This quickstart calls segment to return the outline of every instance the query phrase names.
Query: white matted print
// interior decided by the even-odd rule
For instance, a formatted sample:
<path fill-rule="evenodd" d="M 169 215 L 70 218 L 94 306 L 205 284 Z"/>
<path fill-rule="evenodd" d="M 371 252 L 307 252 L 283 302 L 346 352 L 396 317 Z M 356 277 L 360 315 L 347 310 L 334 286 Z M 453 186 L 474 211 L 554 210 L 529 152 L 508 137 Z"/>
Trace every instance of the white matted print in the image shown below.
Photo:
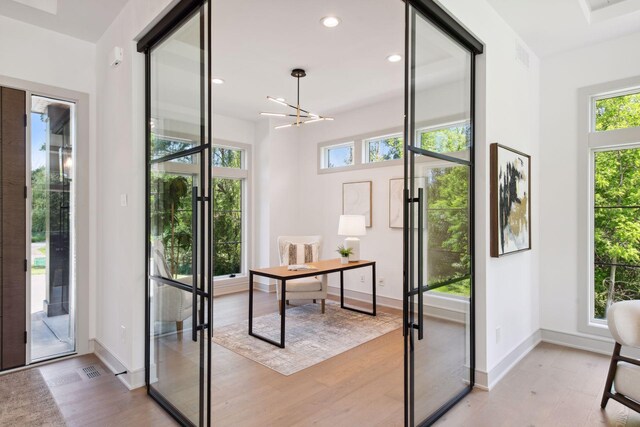
<path fill-rule="evenodd" d="M 404 185 L 404 178 L 394 178 L 389 180 L 389 228 L 403 228 L 403 207 L 404 199 L 403 195 Z M 425 177 L 420 177 L 415 179 L 415 193 L 414 197 L 417 197 L 419 188 L 425 189 Z M 424 197 L 426 197 L 426 190 L 423 190 Z M 416 213 L 416 219 L 417 217 L 417 211 Z M 417 210 L 417 203 L 416 205 L 415 204 Z"/>
<path fill-rule="evenodd" d="M 364 181 L 362 182 L 343 183 L 343 210 L 342 214 L 347 215 L 365 215 L 365 227 L 371 227 L 372 221 L 371 215 L 372 207 L 372 181 Z"/>

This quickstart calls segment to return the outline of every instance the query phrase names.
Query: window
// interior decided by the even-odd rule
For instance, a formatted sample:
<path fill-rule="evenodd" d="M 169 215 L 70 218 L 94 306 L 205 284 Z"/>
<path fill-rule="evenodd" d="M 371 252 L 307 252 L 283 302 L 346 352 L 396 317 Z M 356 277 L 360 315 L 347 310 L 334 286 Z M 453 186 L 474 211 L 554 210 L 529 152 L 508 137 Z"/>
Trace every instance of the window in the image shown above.
<path fill-rule="evenodd" d="M 635 127 L 640 127 L 640 94 L 637 90 L 633 93 L 625 94 L 594 99 L 594 110 L 593 119 L 594 117 L 593 129 L 598 132 Z"/>
<path fill-rule="evenodd" d="M 580 102 L 587 107 L 582 110 L 580 120 L 584 140 L 579 144 L 580 156 L 579 169 L 583 190 L 579 192 L 579 203 L 587 209 L 585 219 L 579 218 L 580 235 L 579 246 L 581 250 L 579 277 L 581 296 L 585 303 L 579 305 L 579 317 L 578 328 L 581 332 L 611 337 L 606 325 L 606 311 L 612 303 L 622 300 L 640 298 L 640 207 L 640 90 L 640 79 L 635 78 L 592 86 L 580 90 Z"/>
<path fill-rule="evenodd" d="M 354 143 L 352 142 L 345 143 L 329 146 L 323 148 L 322 153 L 323 163 L 321 168 L 333 168 L 354 165 Z"/>
<path fill-rule="evenodd" d="M 427 128 L 418 130 L 418 138 L 419 146 L 423 149 L 439 153 L 465 151 L 469 149 L 471 138 L 470 134 L 471 130 L 470 126 L 468 122 L 459 122 L 443 126 Z"/>
<path fill-rule="evenodd" d="M 234 278 L 245 275 L 246 257 L 247 251 L 246 226 L 247 222 L 246 215 L 248 184 L 247 149 L 239 147 L 213 146 L 212 153 L 213 179 L 212 185 L 213 203 L 213 234 L 214 257 L 213 266 L 215 279 Z"/>
<path fill-rule="evenodd" d="M 640 298 L 640 148 L 628 148 L 594 152 L 594 189 L 593 232 L 594 262 L 593 271 L 594 319 L 606 319 L 606 310 L 611 303 L 621 300 Z M 616 127 L 619 123 L 611 119 L 611 124 Z M 622 116 L 621 120 L 627 122 L 630 118 Z"/>
<path fill-rule="evenodd" d="M 402 159 L 403 155 L 403 139 L 401 134 L 394 134 L 396 135 L 382 136 L 364 140 L 364 154 L 363 163 L 373 163 L 391 160 Z"/>
<path fill-rule="evenodd" d="M 212 153 L 213 160 L 212 162 L 214 167 L 218 167 L 233 168 L 242 169 L 242 150 L 235 149 L 231 148 L 221 147 L 213 147 L 213 155 Z"/>

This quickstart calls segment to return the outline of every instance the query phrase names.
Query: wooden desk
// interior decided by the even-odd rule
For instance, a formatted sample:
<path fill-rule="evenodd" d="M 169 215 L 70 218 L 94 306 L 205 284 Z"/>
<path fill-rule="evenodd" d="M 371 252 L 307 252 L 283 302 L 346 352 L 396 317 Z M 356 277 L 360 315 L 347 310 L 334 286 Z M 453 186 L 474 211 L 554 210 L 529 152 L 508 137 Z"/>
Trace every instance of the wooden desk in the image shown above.
<path fill-rule="evenodd" d="M 249 308 L 248 333 L 250 335 L 281 348 L 285 348 L 285 317 L 286 309 L 281 310 L 280 342 L 275 341 L 253 332 L 253 300 L 254 276 L 262 276 L 280 281 L 282 299 L 286 300 L 286 282 L 290 280 L 339 272 L 340 274 L 340 302 L 341 308 L 373 316 L 376 316 L 376 265 L 375 261 L 362 260 L 345 264 L 341 264 L 340 259 L 330 259 L 307 264 L 317 268 L 310 270 L 289 271 L 287 266 L 281 266 L 249 270 Z M 344 301 L 344 271 L 366 267 L 372 267 L 372 311 L 369 312 L 352 307 L 345 306 Z"/>

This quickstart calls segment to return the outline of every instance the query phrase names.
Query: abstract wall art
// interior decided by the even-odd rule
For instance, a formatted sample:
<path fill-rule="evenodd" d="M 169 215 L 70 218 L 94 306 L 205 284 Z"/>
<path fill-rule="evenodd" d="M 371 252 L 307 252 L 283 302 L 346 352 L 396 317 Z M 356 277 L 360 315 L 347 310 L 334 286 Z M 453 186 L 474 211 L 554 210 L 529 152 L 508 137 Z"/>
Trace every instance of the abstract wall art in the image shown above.
<path fill-rule="evenodd" d="M 490 206 L 491 234 L 490 251 L 492 258 L 531 249 L 531 173 L 530 156 L 516 150 L 494 143 L 490 147 Z"/>
<path fill-rule="evenodd" d="M 343 183 L 343 210 L 342 214 L 347 215 L 364 215 L 365 219 L 366 227 L 371 227 L 372 223 L 371 213 L 372 209 L 372 181 L 364 181 L 360 182 Z"/>

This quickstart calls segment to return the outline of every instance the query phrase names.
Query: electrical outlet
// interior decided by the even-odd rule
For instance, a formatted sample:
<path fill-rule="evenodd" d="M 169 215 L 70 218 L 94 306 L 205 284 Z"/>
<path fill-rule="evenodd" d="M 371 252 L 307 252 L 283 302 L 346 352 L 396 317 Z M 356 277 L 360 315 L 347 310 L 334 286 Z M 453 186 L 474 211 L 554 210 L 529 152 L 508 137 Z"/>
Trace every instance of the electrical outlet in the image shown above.
<path fill-rule="evenodd" d="M 501 339 L 501 327 L 499 326 L 497 327 L 496 328 L 496 343 L 499 343 Z"/>
<path fill-rule="evenodd" d="M 380 287 L 384 287 L 385 286 L 385 282 L 384 277 L 383 279 L 382 277 L 378 279 L 378 284 Z"/>
<path fill-rule="evenodd" d="M 124 193 L 120 195 L 120 204 L 123 208 L 124 207 L 128 206 L 128 197 L 126 193 Z"/>
<path fill-rule="evenodd" d="M 120 334 L 120 338 L 123 343 L 126 339 L 126 327 L 123 325 L 121 325 Z"/>
<path fill-rule="evenodd" d="M 365 279 L 365 275 L 360 275 L 360 282 L 364 283 Z"/>

